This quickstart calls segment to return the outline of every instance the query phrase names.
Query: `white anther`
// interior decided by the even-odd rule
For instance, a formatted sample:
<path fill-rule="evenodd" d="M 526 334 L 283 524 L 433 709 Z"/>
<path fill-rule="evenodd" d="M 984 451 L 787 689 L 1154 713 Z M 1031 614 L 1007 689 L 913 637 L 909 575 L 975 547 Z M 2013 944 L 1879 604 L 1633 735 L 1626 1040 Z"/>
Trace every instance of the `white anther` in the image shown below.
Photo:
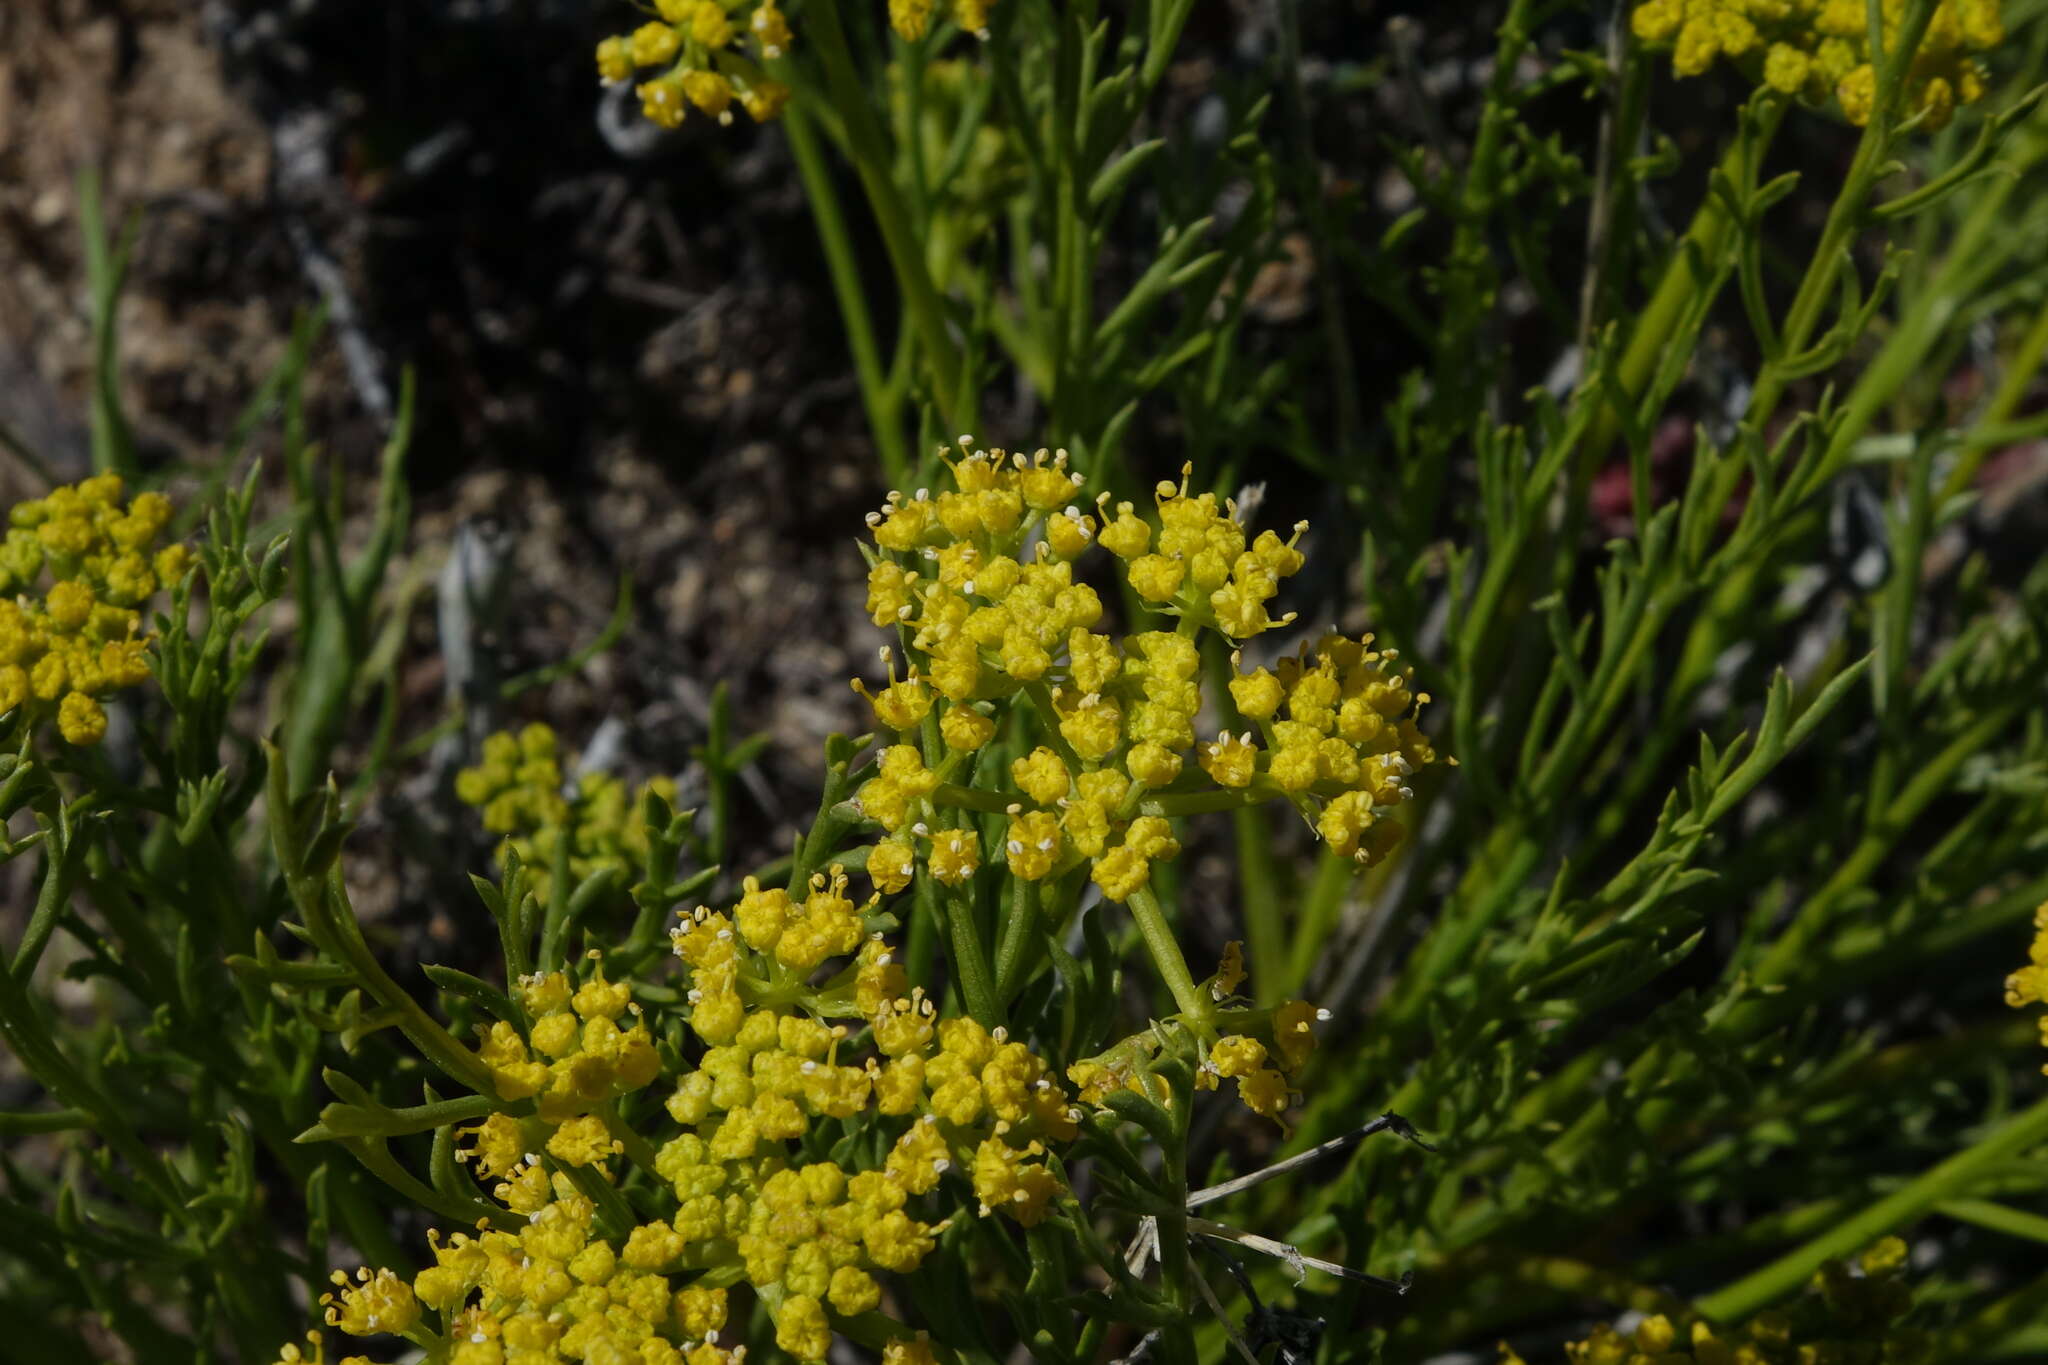
<path fill-rule="evenodd" d="M 920 488 L 916 491 L 915 500 L 921 502 L 928 501 L 930 497 L 929 488 Z"/>
<path fill-rule="evenodd" d="M 920 821 L 913 824 L 911 828 L 913 834 L 919 837 L 929 837 L 930 831 L 925 822 Z"/>
<path fill-rule="evenodd" d="M 1011 855 L 1020 855 L 1024 850 L 1024 846 L 1022 842 L 1017 840 L 1009 840 L 1006 844 L 1006 851 Z"/>
<path fill-rule="evenodd" d="M 1316 1012 L 1316 1018 L 1322 1022 L 1329 1022 L 1333 1017 L 1332 1012 L 1326 1008 L 1318 1008 Z"/>
<path fill-rule="evenodd" d="M 942 1175 L 952 1168 L 949 1158 L 939 1157 L 932 1160 L 932 1167 L 935 1172 Z"/>
<path fill-rule="evenodd" d="M 1005 813 L 1010 816 L 1014 817 L 1020 815 L 1023 809 L 1021 803 L 1011 803 L 1005 807 Z"/>
<path fill-rule="evenodd" d="M 817 1069 L 817 1064 L 815 1061 L 806 1059 L 800 1066 L 800 1073 L 807 1076 L 815 1073 Z"/>
<path fill-rule="evenodd" d="M 1039 841 L 1036 846 L 1039 851 L 1052 851 L 1055 847 L 1056 841 L 1049 837 Z"/>
<path fill-rule="evenodd" d="M 965 594 L 974 594 L 976 591 L 976 584 L 974 579 L 966 579 L 962 585 L 962 592 Z"/>

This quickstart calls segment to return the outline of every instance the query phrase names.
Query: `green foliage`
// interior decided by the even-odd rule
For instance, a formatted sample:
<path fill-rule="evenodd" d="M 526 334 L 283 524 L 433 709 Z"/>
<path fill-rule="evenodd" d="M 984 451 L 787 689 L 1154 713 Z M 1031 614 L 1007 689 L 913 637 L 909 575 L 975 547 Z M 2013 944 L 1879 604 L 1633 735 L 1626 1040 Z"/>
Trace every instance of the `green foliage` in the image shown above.
<path fill-rule="evenodd" d="M 572 1209 L 612 1249 L 682 1216 L 676 1176 L 719 1164 L 664 1146 L 721 1040 L 711 1015 L 834 1021 L 849 1058 L 884 1032 L 863 991 L 1006 1031 L 1080 1117 L 991 1132 L 918 1212 L 931 1239 L 872 1302 L 796 1291 L 723 1234 L 651 1264 L 733 1309 L 722 1339 L 819 1357 L 828 1327 L 889 1359 L 1002 1360 L 1421 1360 L 1510 1338 L 1522 1357 L 1616 1362 L 1741 1340 L 1767 1358 L 1813 1339 L 1957 1362 L 2043 1353 L 2031 1245 L 2048 1240 L 2037 1031 L 1997 1001 L 2047 887 L 2047 556 L 1988 515 L 1979 489 L 1994 458 L 2048 432 L 2035 408 L 2048 331 L 2044 5 L 2008 3 L 1987 97 L 1932 132 L 1913 49 L 1939 17 L 1934 0 L 1870 7 L 1867 123 L 1761 83 L 1709 130 L 1717 164 L 1680 150 L 1658 52 L 1628 34 L 1582 52 L 1584 4 L 1505 3 L 1467 127 L 1384 135 L 1413 205 L 1397 215 L 1323 176 L 1331 108 L 1419 91 L 1411 33 L 1311 87 L 1297 6 L 1279 5 L 1273 53 L 1255 75 L 1218 77 L 1198 133 L 1168 87 L 1196 7 L 1000 0 L 977 47 L 945 23 L 893 36 L 879 6 L 793 6 L 782 124 L 819 231 L 882 477 L 936 485 L 935 445 L 992 422 L 1018 424 L 1071 451 L 1105 529 L 1116 497 L 1143 497 L 1166 435 L 1196 497 L 1264 473 L 1278 498 L 1308 481 L 1332 511 L 1306 545 L 1338 569 L 1303 615 L 1363 614 L 1437 700 L 1422 722 L 1444 763 L 1414 775 L 1405 842 L 1342 858 L 1311 832 L 1335 791 L 1280 792 L 1269 729 L 1226 686 L 1274 657 L 1128 569 L 1104 592 L 1112 621 L 1198 638 L 1204 724 L 1266 740 L 1248 783 L 1168 778 L 1105 802 L 1120 824 L 1170 821 L 1129 887 L 1075 860 L 1040 881 L 1005 863 L 1018 763 L 1042 747 L 1078 779 L 1068 698 L 988 649 L 986 678 L 896 724 L 898 746 L 833 736 L 814 819 L 786 855 L 742 878 L 731 788 L 758 755 L 721 688 L 703 747 L 704 819 L 663 783 L 573 792 L 507 735 L 464 782 L 504 843 L 473 904 L 445 908 L 502 959 L 416 966 L 417 946 L 357 914 L 343 855 L 367 801 L 431 743 L 481 739 L 480 713 L 399 735 L 410 384 L 372 488 L 355 488 L 310 440 L 300 393 L 320 327 L 309 318 L 185 505 L 194 563 L 152 617 L 153 684 L 118 702 L 103 745 L 71 745 L 20 706 L 0 720 L 0 859 L 34 894 L 0 970 L 0 1032 L 33 1096 L 0 1117 L 0 1314 L 34 1358 L 272 1359 L 299 1339 L 342 1251 L 389 1272 L 335 1299 L 341 1327 L 380 1294 L 430 1361 L 473 1362 L 456 1322 L 435 1316 L 424 1224 L 516 1234 L 540 1208 Z M 110 241 L 86 181 L 94 467 L 147 487 L 112 373 L 128 235 Z M 1281 1146 L 1210 1090 L 1233 1046 L 1274 1050 L 1295 996 L 1332 1012 Z M 880 1172 L 914 1128 L 820 1102 L 767 1163 Z M 1251 973 L 1193 974 L 1217 951 L 1178 847 L 1227 852 Z M 1263 276 L 1305 250 L 1312 322 L 1291 341 L 1249 323 Z M 810 931 L 900 942 L 804 959 L 746 918 L 781 891 Z M 917 571 L 924 548 L 1029 554 L 985 528 L 873 549 L 874 570 Z M 572 659 L 469 697 L 479 711 L 580 668 L 629 624 L 628 588 L 612 623 Z M 728 904 L 746 946 L 725 983 L 704 915 Z M 945 653 L 905 606 L 897 647 L 931 677 Z M 927 818 L 987 853 L 939 877 Z M 555 1054 L 533 1040 L 572 1019 L 632 1019 Z M 670 1347 L 701 1339 L 709 1298 L 648 1330 Z M 278 412 L 279 488 L 242 453 Z M 1032 1218 L 976 1213 L 967 1187 L 1012 1190 Z M 896 895 L 855 907 L 835 867 Z"/>

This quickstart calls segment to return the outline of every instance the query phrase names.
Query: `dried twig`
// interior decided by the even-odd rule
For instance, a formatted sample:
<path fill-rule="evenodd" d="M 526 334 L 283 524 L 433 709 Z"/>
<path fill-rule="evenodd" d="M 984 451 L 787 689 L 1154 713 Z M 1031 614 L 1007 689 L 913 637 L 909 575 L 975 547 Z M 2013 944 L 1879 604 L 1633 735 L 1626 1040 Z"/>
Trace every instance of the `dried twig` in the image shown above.
<path fill-rule="evenodd" d="M 1407 1120 L 1389 1111 L 1360 1128 L 1263 1168 L 1193 1193 L 1187 1201 L 1187 1209 L 1192 1210 L 1250 1188 L 1326 1156 L 1348 1148 L 1381 1131 L 1389 1131 L 1427 1151 L 1435 1152 L 1435 1148 L 1421 1138 Z"/>
<path fill-rule="evenodd" d="M 1317 1269 L 1347 1280 L 1405 1294 L 1412 1283 L 1412 1274 L 1404 1274 L 1399 1281 L 1372 1275 L 1339 1264 L 1307 1255 L 1292 1245 L 1205 1219 L 1190 1218 L 1187 1223 L 1191 1233 L 1230 1242 L 1287 1262 L 1299 1281 L 1305 1278 L 1307 1269 Z"/>

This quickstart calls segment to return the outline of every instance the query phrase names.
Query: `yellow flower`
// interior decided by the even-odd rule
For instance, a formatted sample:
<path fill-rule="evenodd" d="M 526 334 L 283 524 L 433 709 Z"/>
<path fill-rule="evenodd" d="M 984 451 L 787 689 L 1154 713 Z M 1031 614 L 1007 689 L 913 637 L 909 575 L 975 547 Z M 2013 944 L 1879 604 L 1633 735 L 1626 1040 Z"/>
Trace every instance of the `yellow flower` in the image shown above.
<path fill-rule="evenodd" d="M 634 65 L 642 67 L 662 65 L 672 60 L 681 48 L 683 35 L 668 24 L 650 21 L 634 31 L 629 40 L 630 54 Z"/>
<path fill-rule="evenodd" d="M 332 1271 L 330 1279 L 341 1292 L 324 1294 L 320 1302 L 325 1309 L 324 1322 L 351 1335 L 364 1336 L 382 1333 L 401 1334 L 419 1320 L 419 1304 L 410 1286 L 390 1271 L 381 1269 L 373 1273 L 365 1268 L 358 1270 L 354 1285 L 341 1270 Z"/>
<path fill-rule="evenodd" d="M 788 1297 L 774 1314 L 776 1326 L 776 1345 L 801 1361 L 822 1360 L 831 1346 L 831 1335 L 821 1304 L 815 1296 L 799 1294 Z"/>
<path fill-rule="evenodd" d="M 934 0 L 889 0 L 888 11 L 891 25 L 900 38 L 907 42 L 914 42 L 923 38 L 928 30 L 931 13 L 934 7 Z"/>
<path fill-rule="evenodd" d="M 1034 811 L 1012 816 L 1005 845 L 1008 868 L 1014 876 L 1033 881 L 1040 880 L 1049 875 L 1058 863 L 1061 850 L 1061 834 L 1057 818 L 1049 812 Z"/>
<path fill-rule="evenodd" d="M 1836 95 L 1845 116 L 1851 124 L 1861 127 L 1867 125 L 1874 109 L 1876 92 L 1876 74 L 1873 67 L 1867 62 L 1856 67 L 1840 80 L 1836 88 Z"/>
<path fill-rule="evenodd" d="M 1258 1069 L 1240 1077 L 1237 1082 L 1240 1099 L 1249 1108 L 1263 1116 L 1277 1119 L 1285 1109 L 1290 1096 L 1285 1078 L 1280 1072 L 1270 1069 Z"/>
<path fill-rule="evenodd" d="M 1813 60 L 1807 52 L 1783 42 L 1771 45 L 1766 57 L 1764 72 L 1765 83 L 1785 94 L 1797 94 L 1803 89 L 1813 69 Z"/>
<path fill-rule="evenodd" d="M 715 71 L 691 70 L 683 73 L 681 80 L 684 95 L 698 109 L 723 124 L 731 124 L 732 118 L 729 109 L 734 97 L 734 89 L 727 77 Z"/>
<path fill-rule="evenodd" d="M 12 506 L 0 560 L 0 599 L 0 711 L 19 711 L 30 722 L 53 718 L 64 741 L 79 747 L 99 743 L 108 722 L 100 696 L 147 681 L 149 636 L 141 635 L 142 607 L 165 581 L 181 581 L 189 565 L 183 545 L 157 548 L 154 543 L 170 520 L 171 504 L 159 494 L 143 493 L 123 507 L 121 479 L 105 474 Z M 36 581 L 46 569 L 53 581 L 37 594 Z"/>
<path fill-rule="evenodd" d="M 1024 757 L 1012 761 L 1011 780 L 1034 801 L 1043 806 L 1050 806 L 1067 795 L 1071 784 L 1071 776 L 1059 755 L 1049 748 L 1040 746 Z"/>
<path fill-rule="evenodd" d="M 971 830 L 940 830 L 933 835 L 928 867 L 934 877 L 948 885 L 958 885 L 970 879 L 979 866 L 979 840 Z"/>
<path fill-rule="evenodd" d="M 680 126 L 686 111 L 686 100 L 679 73 L 672 72 L 638 86 L 643 116 L 662 127 L 673 128 Z"/>
<path fill-rule="evenodd" d="M 1256 773 L 1257 752 L 1248 733 L 1241 737 L 1235 737 L 1226 732 L 1219 732 L 1217 740 L 1201 748 L 1197 757 L 1201 766 L 1219 786 L 1237 788 L 1248 786 Z"/>
<path fill-rule="evenodd" d="M 1846 120 L 1861 127 L 1875 114 L 1876 81 L 1870 48 L 1870 7 L 1861 0 L 1642 0 L 1631 13 L 1632 28 L 1644 42 L 1671 45 L 1673 71 L 1680 76 L 1699 75 L 1723 58 L 1736 63 L 1770 89 L 1817 104 L 1833 96 Z M 1998 0 L 1939 0 L 1906 73 L 1902 112 L 1918 117 L 1931 130 L 1947 123 L 1956 107 L 1982 99 L 1985 84 L 1978 58 L 2006 40 Z M 1878 8 L 1881 35 L 1888 50 L 1897 36 L 1906 8 L 1897 0 L 1888 0 Z"/>
<path fill-rule="evenodd" d="M 761 55 L 769 61 L 783 56 L 792 44 L 792 35 L 785 17 L 771 0 L 757 8 L 750 21 L 750 27 L 759 45 Z"/>
<path fill-rule="evenodd" d="M 107 717 L 101 705 L 91 697 L 81 692 L 74 691 L 65 694 L 59 706 L 58 723 L 61 735 L 68 743 L 83 747 L 97 744 L 104 736 L 107 726 Z"/>
<path fill-rule="evenodd" d="M 748 114 L 757 122 L 765 123 L 777 117 L 792 95 L 791 88 L 779 82 L 769 80 L 756 83 L 734 82 L 737 96 Z"/>
<path fill-rule="evenodd" d="M 914 852 L 907 843 L 894 840 L 884 840 L 870 849 L 866 866 L 869 877 L 878 891 L 888 894 L 900 892 L 911 883 L 914 866 Z"/>
<path fill-rule="evenodd" d="M 1255 1039 L 1240 1034 L 1220 1039 L 1211 1050 L 1210 1061 L 1218 1075 L 1227 1078 L 1239 1078 L 1261 1068 L 1266 1060 L 1266 1049 Z"/>
<path fill-rule="evenodd" d="M 882 1356 L 882 1365 L 938 1365 L 925 1334 L 920 1333 L 914 1340 L 892 1340 L 885 1345 Z"/>

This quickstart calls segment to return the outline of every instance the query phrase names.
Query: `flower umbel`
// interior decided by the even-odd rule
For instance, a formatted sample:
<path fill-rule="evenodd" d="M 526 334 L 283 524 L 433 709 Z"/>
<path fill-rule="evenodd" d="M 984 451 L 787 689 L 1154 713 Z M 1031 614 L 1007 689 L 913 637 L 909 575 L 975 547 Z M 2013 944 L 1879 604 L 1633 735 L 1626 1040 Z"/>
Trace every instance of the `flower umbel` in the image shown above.
<path fill-rule="evenodd" d="M 0 544 L 0 710 L 34 722 L 53 718 L 64 741 L 81 747 L 99 743 L 108 725 L 102 698 L 148 680 L 150 636 L 142 632 L 142 609 L 159 590 L 183 578 L 192 560 L 183 544 L 158 545 L 173 510 L 161 493 L 145 492 L 124 503 L 120 476 L 106 473 L 11 507 L 5 542 Z M 47 571 L 49 587 L 34 595 Z"/>
<path fill-rule="evenodd" d="M 517 732 L 494 733 L 483 742 L 480 763 L 456 774 L 456 797 L 481 812 L 486 830 L 501 837 L 500 858 L 508 848 L 533 872 L 535 894 L 547 899 L 557 847 L 565 841 L 572 884 L 578 884 L 602 870 L 613 869 L 626 885 L 640 868 L 649 850 L 649 832 L 643 813 L 650 793 L 672 804 L 677 793 L 674 782 L 656 777 L 631 792 L 621 780 L 604 772 L 585 772 L 566 784 L 563 762 L 574 768 L 574 754 L 564 755 L 554 730 L 537 722 Z"/>
<path fill-rule="evenodd" d="M 1877 86 L 1870 48 L 1870 18 L 1866 0 L 1644 0 L 1632 11 L 1633 32 L 1647 42 L 1672 44 L 1672 67 L 1680 77 L 1702 74 L 1719 58 L 1739 63 L 1761 83 L 1817 106 L 1832 98 L 1850 123 L 1866 126 L 1873 112 Z M 2000 45 L 2006 37 L 1998 0 L 1941 0 L 1906 73 L 1905 112 L 1921 115 L 1930 130 L 1947 124 L 1956 107 L 1983 98 L 1987 76 L 1978 58 Z M 1883 0 L 1880 10 L 1883 42 L 1890 50 L 1907 11 L 1906 0 Z"/>
<path fill-rule="evenodd" d="M 1056 877 L 1085 863 L 1105 895 L 1120 902 L 1148 883 L 1153 865 L 1180 852 L 1168 817 L 1197 809 L 1289 800 L 1335 852 L 1371 865 L 1398 845 L 1402 828 L 1389 814 L 1413 795 L 1406 780 L 1437 757 L 1413 718 L 1423 701 L 1394 650 L 1374 650 L 1372 637 L 1315 636 L 1272 669 L 1235 662 L 1229 698 L 1254 729 L 1198 739 L 1195 721 L 1204 704 L 1200 634 L 1211 631 L 1235 646 L 1293 622 L 1268 608 L 1282 581 L 1301 569 L 1301 525 L 1286 540 L 1270 530 L 1252 534 L 1232 504 L 1169 482 L 1155 490 L 1153 517 L 1101 497 L 1089 513 L 1073 502 L 1083 482 L 1062 453 L 1029 457 L 975 449 L 967 442 L 947 453 L 954 490 L 895 494 L 869 520 L 876 540 L 869 575 L 869 617 L 902 633 L 910 662 L 881 692 L 868 693 L 878 723 L 901 737 L 857 796 L 862 811 L 890 834 L 872 862 L 886 891 L 907 886 L 906 860 L 953 884 L 993 860 L 1029 881 Z M 992 716 L 1023 697 L 1057 732 L 1010 766 L 1011 791 L 962 793 L 950 784 L 995 729 Z M 1137 598 L 1178 627 L 1116 637 L 1100 628 L 1104 604 L 1073 569 L 1098 543 L 1112 555 Z M 993 798 L 1012 820 L 1001 846 L 980 850 L 971 813 Z M 934 769 L 913 740 L 934 712 L 946 755 Z"/>
<path fill-rule="evenodd" d="M 605 38 L 595 50 L 600 80 L 622 82 L 651 67 L 661 70 L 638 85 L 644 117 L 666 128 L 679 127 L 692 107 L 726 125 L 732 122 L 731 106 L 737 104 L 759 123 L 775 118 L 790 98 L 790 88 L 766 75 L 761 63 L 784 57 L 794 41 L 787 19 L 774 0 L 730 6 L 711 0 L 656 0 L 656 16 L 629 34 Z"/>

